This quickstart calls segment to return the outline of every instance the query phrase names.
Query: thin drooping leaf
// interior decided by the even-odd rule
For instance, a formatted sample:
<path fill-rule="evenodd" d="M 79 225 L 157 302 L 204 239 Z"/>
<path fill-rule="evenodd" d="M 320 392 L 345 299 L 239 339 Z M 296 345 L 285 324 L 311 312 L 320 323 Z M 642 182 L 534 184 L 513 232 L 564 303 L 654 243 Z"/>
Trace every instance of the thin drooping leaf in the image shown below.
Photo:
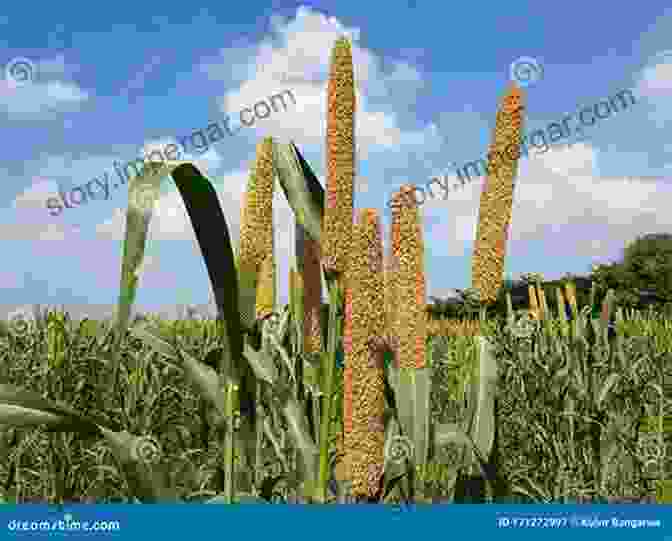
<path fill-rule="evenodd" d="M 84 416 L 67 406 L 46 399 L 34 392 L 7 384 L 0 384 L 0 425 L 8 425 L 18 427 L 31 427 L 44 426 L 51 431 L 69 431 L 92 435 L 100 435 L 100 426 L 105 426 L 112 430 L 117 428 L 107 421 L 90 415 Z"/>
<path fill-rule="evenodd" d="M 426 464 L 429 455 L 430 443 L 429 439 L 431 414 L 430 409 L 430 400 L 432 380 L 432 371 L 431 367 L 428 366 L 415 370 L 414 416 L 415 414 L 414 425 L 413 442 L 414 444 L 416 465 Z"/>
<path fill-rule="evenodd" d="M 148 163 L 143 169 L 141 174 L 133 178 L 129 183 L 129 190 L 128 195 L 129 201 L 126 217 L 125 239 L 123 249 L 120 290 L 116 318 L 116 325 L 119 341 L 127 328 L 136 294 L 140 274 L 139 270 L 144 257 L 148 230 L 155 204 L 159 195 L 161 179 L 169 173 L 165 165 L 161 164 Z"/>
<path fill-rule="evenodd" d="M 400 369 L 391 365 L 387 371 L 388 386 L 394 391 L 394 401 L 402 433 L 412 444 L 412 456 L 408 457 L 414 465 L 425 464 L 429 455 L 430 445 L 429 437 L 430 431 L 430 400 L 432 372 L 430 367 L 419 369 Z"/>
<path fill-rule="evenodd" d="M 622 378 L 622 375 L 618 373 L 611 373 L 606 379 L 597 394 L 595 404 L 598 409 L 601 409 L 611 391 Z"/>
<path fill-rule="evenodd" d="M 276 169 L 280 183 L 286 198 L 295 215 L 296 221 L 304 227 L 306 231 L 314 241 L 320 242 L 321 223 L 324 210 L 324 190 L 312 170 L 295 145 L 291 142 L 287 144 L 281 144 L 274 141 L 274 157 Z"/>
<path fill-rule="evenodd" d="M 289 471 L 289 469 L 287 457 L 278 438 L 274 432 L 273 427 L 269 418 L 270 417 L 264 417 L 263 424 L 263 429 L 264 433 L 271 443 L 275 454 L 281 462 L 285 472 Z"/>
<path fill-rule="evenodd" d="M 163 337 L 159 336 L 158 330 L 150 330 L 149 325 L 145 324 L 135 325 L 130 331 L 130 334 L 135 337 L 144 342 L 156 351 L 174 361 L 179 361 L 179 357 L 176 350 L 175 346 L 165 340 Z"/>
<path fill-rule="evenodd" d="M 474 406 L 469 432 L 481 456 L 488 457 L 491 453 L 494 441 L 495 423 L 495 400 L 497 373 L 497 361 L 487 337 L 479 336 L 477 338 L 480 346 L 478 360 L 478 373 L 471 387 L 470 400 Z M 476 470 L 476 474 L 481 473 Z"/>
<path fill-rule="evenodd" d="M 310 433 L 308 421 L 304 412 L 288 386 L 284 388 L 276 390 L 275 398 L 277 407 L 287 423 L 289 435 L 299 453 L 300 461 L 300 477 L 307 482 L 313 482 L 317 479 L 318 469 L 319 452 L 318 448 L 315 444 Z"/>
<path fill-rule="evenodd" d="M 261 352 L 254 350 L 249 344 L 245 344 L 244 349 L 244 356 L 252 369 L 257 379 L 268 383 L 272 385 L 278 380 L 278 371 L 277 367 L 271 358 Z"/>
<path fill-rule="evenodd" d="M 102 428 L 102 434 L 121 465 L 126 479 L 132 491 L 132 495 L 143 503 L 179 503 L 176 494 L 168 488 L 166 476 L 154 462 L 161 458 L 157 455 L 160 451 L 155 445 L 154 440 L 135 436 L 125 431 L 121 432 L 113 432 Z M 153 460 L 149 461 L 150 455 Z"/>
<path fill-rule="evenodd" d="M 471 446 L 470 440 L 468 436 L 464 431 L 461 426 L 455 423 L 447 423 L 443 424 L 438 424 L 434 426 L 434 440 L 433 444 L 435 449 L 436 454 L 441 460 L 445 460 L 450 457 L 459 457 L 462 448 Z M 455 467 L 459 467 L 463 464 L 454 461 L 451 465 Z M 447 453 L 447 449 L 453 452 Z"/>
<path fill-rule="evenodd" d="M 149 329 L 148 326 L 138 325 L 131 329 L 131 334 L 144 342 L 159 353 L 175 361 L 184 371 L 187 378 L 197 390 L 199 394 L 223 415 L 224 411 L 223 395 L 220 390 L 219 378 L 215 370 L 209 366 L 195 359 L 185 351 L 157 336 L 157 332 Z"/>

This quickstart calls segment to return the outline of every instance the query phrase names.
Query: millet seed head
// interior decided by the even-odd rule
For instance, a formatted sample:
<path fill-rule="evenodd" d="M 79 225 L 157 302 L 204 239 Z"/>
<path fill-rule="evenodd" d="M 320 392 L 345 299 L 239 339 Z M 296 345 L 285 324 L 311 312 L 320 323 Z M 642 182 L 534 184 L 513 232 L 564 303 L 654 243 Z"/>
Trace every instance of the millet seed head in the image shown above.
<path fill-rule="evenodd" d="M 381 477 L 369 475 L 373 467 L 383 463 L 384 445 L 384 370 L 382 352 L 375 344 L 384 329 L 385 321 L 384 309 L 383 252 L 381 224 L 376 210 L 364 209 L 359 212 L 359 219 L 354 229 L 349 281 L 352 290 L 351 329 L 352 341 L 349 356 L 349 365 L 352 369 L 352 432 L 348 447 L 354 496 L 367 497 L 375 494 Z"/>
<path fill-rule="evenodd" d="M 575 284 L 572 282 L 567 282 L 565 285 L 565 290 L 567 297 L 569 303 L 574 317 L 578 316 L 578 308 L 576 296 Z"/>
<path fill-rule="evenodd" d="M 565 299 L 561 287 L 555 287 L 558 316 L 562 321 L 567 319 Z"/>
<path fill-rule="evenodd" d="M 255 310 L 257 319 L 263 319 L 273 313 L 275 307 L 276 289 L 275 264 L 273 254 L 265 258 L 260 268 L 256 294 L 256 306 Z"/>
<path fill-rule="evenodd" d="M 545 295 L 545 292 L 542 285 L 538 283 L 537 288 L 537 294 L 539 302 L 539 309 L 542 319 L 547 318 L 549 314 L 548 311 L 548 307 Z"/>
<path fill-rule="evenodd" d="M 505 251 L 513 201 L 513 192 L 522 140 L 524 109 L 522 91 L 514 83 L 505 96 L 497 116 L 494 134 L 488 155 L 488 168 L 483 191 L 481 196 L 476 239 L 472 261 L 472 287 L 480 291 L 482 302 L 487 303 L 495 302 L 503 281 Z M 506 149 L 517 148 L 514 161 L 510 159 L 511 152 Z M 508 159 L 502 160 L 503 155 Z"/>
<path fill-rule="evenodd" d="M 347 38 L 343 37 L 337 40 L 332 51 L 330 73 L 328 82 L 326 151 L 327 155 L 327 191 L 322 230 L 322 255 L 326 272 L 341 274 L 345 273 L 350 249 L 353 223 L 353 203 L 355 164 L 355 148 L 354 133 L 356 100 L 351 46 Z"/>
<path fill-rule="evenodd" d="M 426 310 L 426 284 L 424 268 L 424 247 L 420 214 L 417 201 L 413 196 L 413 186 L 404 185 L 392 200 L 392 254 L 398 261 L 398 270 L 396 274 L 396 287 L 397 313 L 394 319 L 394 333 L 397 347 L 396 356 L 400 369 L 425 367 Z"/>
<path fill-rule="evenodd" d="M 529 305 L 529 309 L 531 313 L 535 315 L 536 319 L 540 317 L 539 304 L 537 299 L 537 295 L 536 290 L 534 285 L 528 284 Z"/>
<path fill-rule="evenodd" d="M 273 159 L 273 141 L 271 137 L 266 137 L 258 144 L 255 159 L 248 183 L 247 191 L 244 197 L 244 207 L 241 213 L 241 224 L 239 250 L 239 261 L 245 265 L 251 263 L 258 269 L 268 255 L 273 253 L 273 202 L 275 178 Z"/>

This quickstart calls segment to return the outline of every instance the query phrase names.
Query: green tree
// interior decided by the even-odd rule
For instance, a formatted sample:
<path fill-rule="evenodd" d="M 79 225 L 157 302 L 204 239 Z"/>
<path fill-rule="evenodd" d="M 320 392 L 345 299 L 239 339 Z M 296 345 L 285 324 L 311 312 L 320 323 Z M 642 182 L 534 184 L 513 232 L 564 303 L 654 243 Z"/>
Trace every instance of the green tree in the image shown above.
<path fill-rule="evenodd" d="M 596 282 L 602 292 L 612 287 L 617 293 L 617 303 L 627 306 L 639 307 L 643 304 L 642 291 L 650 291 L 658 298 L 658 302 L 672 302 L 672 234 L 662 233 L 643 235 L 626 246 L 623 252 L 622 261 L 604 265 L 599 265 L 593 270 L 592 277 Z"/>

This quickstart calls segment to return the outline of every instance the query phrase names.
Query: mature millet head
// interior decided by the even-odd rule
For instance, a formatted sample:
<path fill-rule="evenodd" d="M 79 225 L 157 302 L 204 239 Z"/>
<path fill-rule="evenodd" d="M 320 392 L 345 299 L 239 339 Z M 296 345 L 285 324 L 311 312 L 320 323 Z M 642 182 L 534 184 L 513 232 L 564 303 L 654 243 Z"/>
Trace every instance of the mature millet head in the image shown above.
<path fill-rule="evenodd" d="M 433 319 L 431 317 L 427 319 L 427 332 L 428 336 L 448 336 L 452 337 L 465 336 L 478 336 L 484 334 L 479 320 Z"/>
<path fill-rule="evenodd" d="M 548 307 L 545 295 L 545 292 L 542 285 L 538 283 L 537 288 L 537 295 L 539 303 L 539 311 L 542 320 L 548 317 Z"/>
<path fill-rule="evenodd" d="M 540 318 L 540 313 L 536 290 L 534 285 L 528 284 L 529 308 L 529 310 L 535 318 Z"/>
<path fill-rule="evenodd" d="M 275 264 L 273 254 L 265 258 L 260 268 L 257 285 L 256 296 L 256 309 L 255 307 L 256 318 L 260 320 L 265 318 L 273 313 L 275 308 L 276 286 Z"/>
<path fill-rule="evenodd" d="M 556 297 L 556 301 L 558 314 L 558 318 L 562 320 L 566 320 L 567 319 L 565 299 L 561 287 L 555 287 Z"/>
<path fill-rule="evenodd" d="M 385 435 L 384 430 L 384 415 L 385 405 L 383 351 L 376 342 L 384 330 L 385 314 L 382 309 L 384 301 L 383 252 L 381 223 L 377 211 L 370 209 L 362 209 L 354 229 L 351 265 L 349 272 L 349 281 L 351 293 L 350 320 L 347 362 L 351 370 L 352 416 L 351 436 L 346 443 L 349 459 L 353 496 L 368 499 L 377 493 L 383 471 Z"/>
<path fill-rule="evenodd" d="M 239 251 L 238 255 L 241 266 L 246 267 L 253 266 L 258 272 L 266 257 L 273 254 L 273 202 L 275 178 L 273 159 L 273 141 L 271 137 L 266 137 L 257 146 L 256 156 L 248 182 L 247 190 L 244 196 L 244 206 L 241 212 L 241 221 Z"/>
<path fill-rule="evenodd" d="M 488 303 L 495 302 L 503 281 L 505 251 L 512 208 L 514 186 L 523 134 L 523 121 L 524 109 L 522 92 L 514 83 L 504 98 L 496 119 L 495 131 L 488 155 L 488 164 L 486 180 L 481 197 L 475 246 L 472 261 L 472 287 L 479 291 L 481 302 Z"/>
<path fill-rule="evenodd" d="M 396 289 L 395 297 L 397 306 L 393 324 L 395 339 L 395 359 L 401 369 L 425 367 L 426 357 L 426 283 L 424 267 L 424 245 L 421 220 L 417 201 L 414 196 L 414 187 L 405 184 L 392 198 L 392 256 L 395 260 L 396 275 L 395 279 Z"/>
<path fill-rule="evenodd" d="M 325 271 L 342 275 L 346 272 L 353 226 L 353 200 L 355 165 L 354 121 L 355 117 L 355 89 L 351 45 L 344 36 L 336 41 L 332 51 L 329 81 L 328 80 L 326 155 L 327 167 L 327 187 L 326 202 L 322 227 L 322 255 Z"/>
<path fill-rule="evenodd" d="M 387 251 L 385 257 L 384 279 L 385 289 L 385 303 L 384 307 L 385 313 L 385 336 L 390 346 L 394 349 L 394 335 L 395 323 L 398 310 L 397 297 L 397 284 L 398 258 L 394 256 L 391 246 Z"/>
<path fill-rule="evenodd" d="M 576 317 L 578 314 L 578 307 L 577 303 L 576 294 L 575 284 L 572 282 L 565 282 L 565 292 L 567 296 L 567 299 L 570 305 L 572 312 L 573 317 Z"/>

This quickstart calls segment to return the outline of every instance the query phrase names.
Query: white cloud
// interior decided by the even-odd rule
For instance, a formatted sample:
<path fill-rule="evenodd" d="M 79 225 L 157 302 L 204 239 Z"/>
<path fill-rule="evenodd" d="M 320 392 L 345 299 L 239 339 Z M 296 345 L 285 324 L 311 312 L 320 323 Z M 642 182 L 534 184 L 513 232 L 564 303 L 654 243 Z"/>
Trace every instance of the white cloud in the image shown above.
<path fill-rule="evenodd" d="M 12 204 L 13 208 L 18 209 L 34 210 L 38 208 L 44 210 L 45 206 L 45 202 L 48 198 L 53 197 L 58 195 L 58 184 L 52 180 L 40 177 L 35 177 L 32 185 L 16 197 Z"/>
<path fill-rule="evenodd" d="M 148 159 L 153 151 L 157 151 L 166 159 L 166 150 L 169 145 L 174 145 L 178 147 L 177 160 L 190 161 L 203 172 L 204 175 L 209 176 L 213 175 L 222 164 L 222 157 L 215 148 L 210 146 L 205 152 L 198 153 L 188 152 L 183 152 L 179 143 L 176 138 L 170 137 L 164 137 L 145 143 L 138 153 L 138 157 L 142 157 L 144 159 Z M 174 153 L 169 152 L 170 156 Z"/>
<path fill-rule="evenodd" d="M 176 190 L 160 197 L 149 227 L 148 243 L 157 240 L 186 240 L 195 241 L 195 236 L 185 206 L 179 194 Z M 288 276 L 292 256 L 294 252 L 293 241 L 294 216 L 281 191 L 277 184 L 274 201 L 275 252 L 278 276 L 284 277 Z M 217 179 L 217 193 L 229 230 L 235 250 L 238 245 L 242 196 L 245 190 L 249 174 L 245 171 L 235 171 Z M 123 239 L 125 224 L 125 210 L 116 208 L 112 217 L 97 227 L 96 231 L 101 237 L 116 240 Z M 279 279 L 278 284 L 278 293 L 280 298 L 287 299 L 287 284 L 285 279 Z"/>
<path fill-rule="evenodd" d="M 591 257 L 623 246 L 626 241 L 640 234 L 670 230 L 672 223 L 667 210 L 672 204 L 672 186 L 630 177 L 603 178 L 597 176 L 593 168 L 596 150 L 580 142 L 571 148 L 555 148 L 547 153 L 521 162 L 515 190 L 511 224 L 509 234 L 510 246 L 535 239 L 548 241 L 554 252 Z M 445 202 L 440 197 L 423 204 L 423 214 L 427 216 L 427 244 L 440 246 L 447 255 L 463 255 L 475 237 L 482 182 L 476 179 L 461 190 L 449 193 Z M 449 185 L 453 184 L 457 177 L 450 177 Z"/>
<path fill-rule="evenodd" d="M 393 104 L 386 109 L 373 108 L 370 97 L 392 96 L 396 85 L 420 82 L 420 76 L 416 69 L 405 62 L 394 63 L 391 73 L 384 73 L 378 56 L 358 45 L 359 29 L 348 29 L 336 20 L 302 6 L 291 21 L 276 16 L 272 22 L 272 39 L 264 41 L 255 49 L 245 46 L 245 53 L 255 53 L 245 66 L 237 65 L 236 70 L 247 75 L 240 85 L 223 96 L 220 101 L 222 111 L 232 116 L 232 126 L 236 126 L 239 111 L 284 90 L 290 90 L 296 98 L 296 105 L 290 104 L 285 112 L 281 110 L 262 120 L 255 120 L 254 126 L 245 130 L 256 134 L 271 133 L 276 137 L 292 139 L 301 144 L 323 144 L 326 127 L 326 97 L 331 48 L 338 37 L 345 35 L 350 37 L 353 49 L 353 64 L 355 68 L 357 109 L 356 140 L 358 157 L 365 159 L 371 150 L 396 148 L 403 145 L 417 145 L 437 147 L 441 138 L 433 125 L 407 132 L 400 129 Z M 222 68 L 215 62 L 200 67 L 217 78 Z M 232 57 L 239 58 L 238 50 L 225 49 L 221 52 L 222 64 Z"/>
<path fill-rule="evenodd" d="M 63 54 L 51 59 L 44 59 L 34 63 L 32 67 L 24 66 L 30 70 L 31 81 L 18 85 L 9 78 L 0 79 L 0 109 L 13 116 L 24 117 L 41 117 L 56 112 L 77 109 L 81 103 L 89 99 L 89 94 L 74 82 L 60 79 L 64 79 L 68 72 L 77 71 L 76 66 L 66 65 Z M 44 80 L 48 76 L 59 76 L 60 80 Z"/>
<path fill-rule="evenodd" d="M 655 56 L 642 71 L 637 85 L 637 89 L 640 94 L 657 97 L 664 96 L 669 96 L 672 91 L 672 50 L 668 51 L 664 51 Z"/>

